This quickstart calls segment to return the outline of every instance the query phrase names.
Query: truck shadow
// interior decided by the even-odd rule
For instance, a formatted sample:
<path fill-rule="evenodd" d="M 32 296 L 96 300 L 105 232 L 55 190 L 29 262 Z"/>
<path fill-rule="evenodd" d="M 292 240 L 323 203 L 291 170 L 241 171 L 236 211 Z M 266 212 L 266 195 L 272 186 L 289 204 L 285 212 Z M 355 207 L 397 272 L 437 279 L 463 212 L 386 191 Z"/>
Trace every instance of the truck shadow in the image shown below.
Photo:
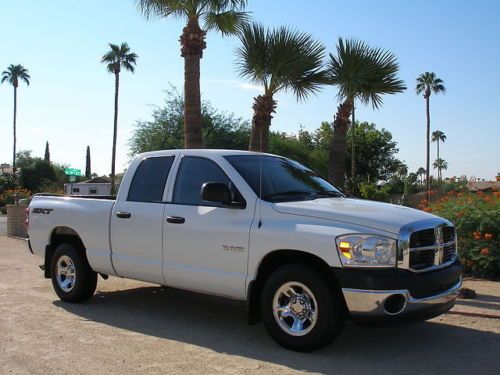
<path fill-rule="evenodd" d="M 392 373 L 418 374 L 427 373 L 443 373 L 494 374 L 500 367 L 498 352 L 500 345 L 500 334 L 430 322 L 407 326 L 386 328 L 364 328 L 348 323 L 340 337 L 331 345 L 320 351 L 305 354 L 288 351 L 280 347 L 272 341 L 261 324 L 249 327 L 246 323 L 246 307 L 244 303 L 216 297 L 161 287 L 143 287 L 132 289 L 98 293 L 86 304 L 71 304 L 55 300 L 54 304 L 85 319 L 151 336 L 183 342 L 211 349 L 218 352 L 241 356 L 285 366 L 292 369 L 330 374 L 357 373 L 383 374 Z"/>

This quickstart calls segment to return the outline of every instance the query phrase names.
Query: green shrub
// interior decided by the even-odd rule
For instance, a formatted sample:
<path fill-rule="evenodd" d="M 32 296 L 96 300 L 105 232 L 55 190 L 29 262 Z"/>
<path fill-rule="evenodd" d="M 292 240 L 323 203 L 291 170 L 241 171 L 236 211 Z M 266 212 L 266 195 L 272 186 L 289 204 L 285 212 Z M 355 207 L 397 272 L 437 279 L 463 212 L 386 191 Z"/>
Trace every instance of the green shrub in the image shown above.
<path fill-rule="evenodd" d="M 388 183 L 379 189 L 375 184 L 371 183 L 366 183 L 364 182 L 360 184 L 360 193 L 362 198 L 366 199 L 379 201 L 384 202 L 389 202 L 391 197 L 390 192 L 391 187 Z"/>
<path fill-rule="evenodd" d="M 452 191 L 446 196 L 425 210 L 452 221 L 456 225 L 458 241 L 458 253 L 466 272 L 478 277 L 484 277 L 491 278 L 500 276 L 500 244 L 499 240 L 500 228 L 500 200 L 499 193 L 485 194 L 480 192 L 476 194 L 470 193 L 456 193 Z"/>

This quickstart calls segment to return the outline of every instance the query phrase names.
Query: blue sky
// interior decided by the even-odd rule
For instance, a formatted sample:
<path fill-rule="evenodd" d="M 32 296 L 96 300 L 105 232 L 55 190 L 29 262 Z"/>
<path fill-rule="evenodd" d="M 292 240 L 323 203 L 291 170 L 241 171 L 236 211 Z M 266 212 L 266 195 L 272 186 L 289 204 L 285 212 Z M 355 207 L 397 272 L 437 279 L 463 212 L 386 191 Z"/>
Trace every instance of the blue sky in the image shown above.
<path fill-rule="evenodd" d="M 119 171 L 128 165 L 128 142 L 136 120 L 150 118 L 152 106 L 163 104 L 165 90 L 172 84 L 182 91 L 183 66 L 178 40 L 184 24 L 177 20 L 147 21 L 138 14 L 133 0 L 88 0 L 79 2 L 63 0 L 0 0 L 2 12 L 0 20 L 0 69 L 19 62 L 29 69 L 32 79 L 30 87 L 23 86 L 19 88 L 18 150 L 32 150 L 35 155 L 43 156 L 45 141 L 49 141 L 53 161 L 84 169 L 86 145 L 91 147 L 93 172 L 108 175 L 110 168 L 113 116 L 113 79 L 99 59 L 106 52 L 108 42 L 118 43 L 126 41 L 140 57 L 135 75 L 125 73 L 121 75 L 120 107 L 117 164 Z M 450 164 L 445 176 L 463 175 L 492 179 L 500 169 L 500 72 L 500 1 L 468 1 L 411 1 L 389 0 L 372 1 L 302 0 L 249 0 L 249 6 L 253 19 L 270 26 L 288 25 L 309 33 L 323 42 L 328 50 L 333 52 L 338 37 L 357 37 L 372 45 L 385 47 L 397 54 L 401 67 L 400 77 L 406 81 L 408 89 L 404 94 L 386 97 L 382 108 L 377 111 L 359 106 L 357 112 L 358 120 L 372 122 L 391 131 L 400 149 L 399 158 L 407 162 L 412 171 L 425 164 L 425 101 L 414 93 L 415 78 L 424 71 L 433 71 L 446 82 L 447 94 L 431 97 L 432 128 L 444 131 L 448 138 L 440 154 Z M 260 91 L 237 76 L 234 65 L 234 51 L 238 44 L 237 38 L 224 38 L 209 32 L 201 69 L 202 97 L 219 109 L 233 112 L 238 116 L 251 119 L 252 98 Z M 278 95 L 278 107 L 271 129 L 296 133 L 300 125 L 314 131 L 322 121 L 331 121 L 337 105 L 335 88 L 326 87 L 319 95 L 299 104 L 288 94 Z M 3 84 L 0 88 L 0 162 L 11 162 L 12 144 L 12 87 Z M 436 158 L 434 144 L 431 158 Z"/>

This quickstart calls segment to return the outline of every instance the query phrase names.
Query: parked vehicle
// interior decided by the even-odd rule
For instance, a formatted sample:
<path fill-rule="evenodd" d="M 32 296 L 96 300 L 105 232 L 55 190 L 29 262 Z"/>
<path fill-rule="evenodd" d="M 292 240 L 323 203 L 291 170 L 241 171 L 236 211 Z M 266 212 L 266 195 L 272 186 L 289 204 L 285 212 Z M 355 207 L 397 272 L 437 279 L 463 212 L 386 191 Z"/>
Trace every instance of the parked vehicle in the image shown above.
<path fill-rule="evenodd" d="M 297 162 L 276 155 L 224 150 L 169 150 L 141 154 L 135 158 L 123 179 L 116 198 L 34 196 L 29 208 L 29 247 L 32 252 L 42 257 L 45 277 L 50 278 L 59 298 L 68 302 L 81 302 L 91 298 L 96 288 L 98 274 L 129 278 L 247 301 L 250 324 L 262 320 L 271 336 L 284 347 L 300 351 L 313 350 L 327 345 L 340 333 L 347 318 L 359 323 L 382 324 L 424 320 L 444 313 L 453 306 L 461 285 L 461 266 L 457 257 L 455 228 L 449 221 L 418 210 L 377 202 L 348 198 L 328 182 Z"/>

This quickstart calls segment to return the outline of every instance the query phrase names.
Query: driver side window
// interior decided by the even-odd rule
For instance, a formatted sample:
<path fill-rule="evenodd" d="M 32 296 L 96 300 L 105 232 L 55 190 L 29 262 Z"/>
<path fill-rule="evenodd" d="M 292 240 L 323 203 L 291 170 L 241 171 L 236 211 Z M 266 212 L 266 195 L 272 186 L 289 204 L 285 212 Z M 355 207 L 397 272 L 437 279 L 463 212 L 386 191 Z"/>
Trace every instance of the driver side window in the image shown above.
<path fill-rule="evenodd" d="M 231 186 L 231 181 L 216 163 L 206 158 L 190 156 L 186 156 L 182 158 L 175 184 L 172 203 L 177 204 L 204 206 L 221 206 L 216 203 L 204 201 L 201 194 L 203 184 L 209 182 L 222 183 Z"/>

